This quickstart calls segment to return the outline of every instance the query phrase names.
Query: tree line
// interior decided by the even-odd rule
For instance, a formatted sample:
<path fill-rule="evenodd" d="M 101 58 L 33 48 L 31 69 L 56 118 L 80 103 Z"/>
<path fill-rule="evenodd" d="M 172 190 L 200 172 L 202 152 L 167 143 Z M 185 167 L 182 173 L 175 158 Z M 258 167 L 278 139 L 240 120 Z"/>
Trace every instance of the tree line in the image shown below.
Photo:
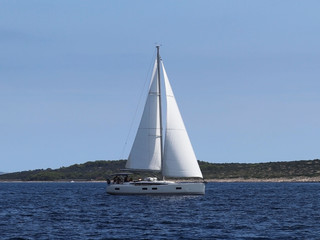
<path fill-rule="evenodd" d="M 255 178 L 259 179 L 282 178 L 307 177 L 316 177 L 320 176 L 320 162 L 319 158 L 314 160 L 305 160 L 285 162 L 252 163 L 211 163 L 203 161 L 199 161 L 199 165 L 205 179 L 223 179 L 242 178 L 246 179 Z M 62 167 L 58 169 L 40 169 L 4 174 L 0 175 L 0 180 L 16 181 L 67 181 L 71 180 L 88 181 L 96 180 L 97 181 L 101 181 L 111 177 L 125 167 L 126 160 L 98 160 L 96 161 L 90 161 L 83 164 L 75 164 L 68 167 Z M 133 177 L 138 178 L 142 176 L 136 173 Z M 158 173 L 154 175 L 160 177 Z"/>

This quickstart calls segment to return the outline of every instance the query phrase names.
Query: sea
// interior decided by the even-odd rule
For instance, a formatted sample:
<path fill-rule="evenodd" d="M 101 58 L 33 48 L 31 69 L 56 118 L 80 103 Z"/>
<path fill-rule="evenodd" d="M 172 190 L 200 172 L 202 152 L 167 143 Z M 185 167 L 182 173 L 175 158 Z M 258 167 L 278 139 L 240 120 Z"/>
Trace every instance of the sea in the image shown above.
<path fill-rule="evenodd" d="M 206 183 L 206 194 L 202 196 L 115 196 L 106 194 L 106 183 L 49 182 L 33 183 L 17 183 L 1 182 L 0 187 L 0 239 L 122 239 L 278 239 L 320 239 L 320 183 Z"/>

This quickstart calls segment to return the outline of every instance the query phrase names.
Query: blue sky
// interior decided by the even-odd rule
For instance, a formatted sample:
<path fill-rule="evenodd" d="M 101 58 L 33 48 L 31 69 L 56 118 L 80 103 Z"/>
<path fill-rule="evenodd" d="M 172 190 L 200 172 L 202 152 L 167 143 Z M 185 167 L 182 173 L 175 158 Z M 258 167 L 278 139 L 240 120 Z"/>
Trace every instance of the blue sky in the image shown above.
<path fill-rule="evenodd" d="M 0 171 L 8 172 L 46 168 L 54 168 L 101 159 L 114 160 L 127 157 L 138 123 L 140 111 L 136 112 L 140 97 L 148 77 L 156 42 L 162 44 L 161 54 L 196 154 L 199 160 L 219 163 L 236 162 L 249 163 L 275 161 L 284 161 L 319 158 L 320 115 L 319 111 L 320 103 L 320 26 L 320 1 L 254 1 L 231 0 L 209 1 L 125 1 L 32 1 L 2 0 L 0 5 Z"/>

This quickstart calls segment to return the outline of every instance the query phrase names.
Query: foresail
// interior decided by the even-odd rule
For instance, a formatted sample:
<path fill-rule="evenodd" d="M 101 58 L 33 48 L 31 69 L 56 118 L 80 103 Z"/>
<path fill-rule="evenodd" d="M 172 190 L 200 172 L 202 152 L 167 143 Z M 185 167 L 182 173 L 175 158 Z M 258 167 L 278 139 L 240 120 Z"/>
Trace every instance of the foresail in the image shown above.
<path fill-rule="evenodd" d="M 165 85 L 167 105 L 167 111 L 166 132 L 164 146 L 164 153 L 163 168 L 162 172 L 164 176 L 173 177 L 196 177 L 203 178 L 202 174 L 200 169 L 192 146 L 190 141 L 183 121 L 178 107 L 168 78 L 163 63 L 162 66 Z"/>
<path fill-rule="evenodd" d="M 160 125 L 159 116 L 160 112 L 159 105 L 159 91 L 157 81 L 157 60 L 154 67 L 148 94 L 143 113 L 137 133 L 125 168 L 145 170 L 152 170 L 157 171 L 161 169 L 161 150 Z"/>

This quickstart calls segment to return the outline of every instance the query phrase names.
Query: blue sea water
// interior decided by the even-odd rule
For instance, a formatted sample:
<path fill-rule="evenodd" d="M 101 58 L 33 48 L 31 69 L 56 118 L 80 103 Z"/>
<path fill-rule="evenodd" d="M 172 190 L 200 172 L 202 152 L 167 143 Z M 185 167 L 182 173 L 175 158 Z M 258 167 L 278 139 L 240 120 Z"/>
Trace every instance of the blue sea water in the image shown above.
<path fill-rule="evenodd" d="M 320 183 L 207 183 L 205 196 L 114 196 L 106 194 L 106 184 L 102 183 L 0 183 L 0 239 L 320 239 Z"/>

